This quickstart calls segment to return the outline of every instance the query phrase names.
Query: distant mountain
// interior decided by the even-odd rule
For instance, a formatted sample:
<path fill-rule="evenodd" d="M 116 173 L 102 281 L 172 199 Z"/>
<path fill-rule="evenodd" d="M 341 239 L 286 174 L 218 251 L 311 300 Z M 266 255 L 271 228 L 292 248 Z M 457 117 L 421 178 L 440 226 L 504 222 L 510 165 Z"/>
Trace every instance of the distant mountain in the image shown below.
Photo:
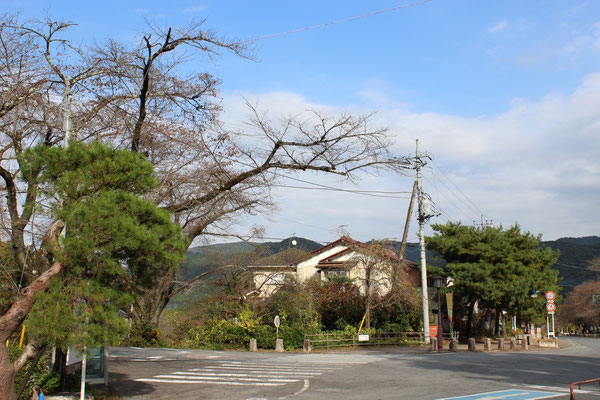
<path fill-rule="evenodd" d="M 600 272 L 590 270 L 587 268 L 590 261 L 597 257 L 600 257 L 600 237 L 596 236 L 587 236 L 589 237 L 574 238 L 570 237 L 562 238 L 552 241 L 544 241 L 540 244 L 561 252 L 557 263 L 552 266 L 552 268 L 558 270 L 560 280 L 559 285 L 562 289 L 562 294 L 568 293 L 576 286 L 586 281 L 600 279 Z M 405 258 L 420 265 L 420 247 L 418 243 L 408 243 Z M 426 251 L 427 265 L 443 266 L 446 262 L 430 251 Z M 401 242 L 389 241 L 392 250 L 399 254 L 400 252 Z"/>
<path fill-rule="evenodd" d="M 600 279 L 600 272 L 594 271 L 587 269 L 589 261 L 600 256 L 600 237 L 596 236 L 590 236 L 579 238 L 562 238 L 552 241 L 543 241 L 542 245 L 560 251 L 560 255 L 557 263 L 552 268 L 559 270 L 559 277 L 563 279 L 559 284 L 563 289 L 563 294 L 570 291 L 576 286 L 586 281 Z"/>
<path fill-rule="evenodd" d="M 252 243 L 240 242 L 212 245 L 190 248 L 186 255 L 186 259 L 180 270 L 180 277 L 184 280 L 188 280 L 207 270 L 234 262 L 235 257 L 239 257 L 241 254 L 260 251 L 261 258 L 280 252 L 290 248 L 295 248 L 309 252 L 317 249 L 323 245 L 319 243 L 308 239 L 296 237 L 291 237 L 278 242 Z M 588 263 L 595 258 L 600 256 L 600 237 L 596 236 L 578 238 L 562 238 L 552 241 L 543 241 L 542 245 L 560 251 L 559 261 L 552 267 L 558 270 L 563 294 L 570 291 L 574 287 L 588 280 L 600 279 L 600 273 L 587 269 Z M 420 265 L 420 248 L 418 243 L 407 243 L 406 259 Z M 427 265 L 443 266 L 445 263 L 443 259 L 438 258 L 432 253 L 427 251 Z M 401 242 L 390 240 L 389 247 L 399 255 Z"/>
<path fill-rule="evenodd" d="M 189 280 L 202 273 L 220 266 L 235 263 L 236 259 L 248 254 L 254 252 L 261 258 L 277 253 L 290 248 L 294 248 L 309 252 L 322 247 L 322 244 L 316 242 L 308 239 L 297 237 L 291 237 L 278 242 L 250 243 L 240 241 L 240 242 L 210 245 L 190 248 L 186 254 L 186 259 L 179 271 L 179 275 L 182 280 Z"/>

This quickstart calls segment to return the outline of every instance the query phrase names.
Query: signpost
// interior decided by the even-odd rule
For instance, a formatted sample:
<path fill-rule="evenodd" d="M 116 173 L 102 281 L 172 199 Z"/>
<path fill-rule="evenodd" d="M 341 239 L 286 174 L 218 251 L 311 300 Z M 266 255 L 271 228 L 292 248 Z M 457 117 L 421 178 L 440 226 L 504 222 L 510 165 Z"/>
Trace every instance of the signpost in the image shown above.
<path fill-rule="evenodd" d="M 279 315 L 276 315 L 274 319 L 274 324 L 276 328 L 276 338 L 279 339 L 278 336 L 278 329 L 280 325 L 280 319 Z"/>
<path fill-rule="evenodd" d="M 555 337 L 555 325 L 554 316 L 556 309 L 556 305 L 554 302 L 556 295 L 553 291 L 548 291 L 546 294 L 547 303 L 546 306 L 547 314 L 552 316 L 552 330 L 550 330 L 549 319 L 547 315 L 547 340 L 550 336 Z"/>

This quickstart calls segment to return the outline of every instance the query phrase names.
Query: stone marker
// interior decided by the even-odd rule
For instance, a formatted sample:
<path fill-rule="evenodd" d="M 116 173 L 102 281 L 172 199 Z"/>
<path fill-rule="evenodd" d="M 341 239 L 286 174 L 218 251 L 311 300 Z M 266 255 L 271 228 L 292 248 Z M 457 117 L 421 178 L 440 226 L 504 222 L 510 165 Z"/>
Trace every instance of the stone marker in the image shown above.
<path fill-rule="evenodd" d="M 309 338 L 304 340 L 303 351 L 305 353 L 310 353 L 311 351 L 311 347 Z"/>
<path fill-rule="evenodd" d="M 498 349 L 501 350 L 505 350 L 505 347 L 504 338 L 499 338 L 498 345 Z"/>
<path fill-rule="evenodd" d="M 283 341 L 283 339 L 276 339 L 276 343 L 275 350 L 278 352 L 284 352 Z"/>
<path fill-rule="evenodd" d="M 251 338 L 249 344 L 249 351 L 254 352 L 258 351 L 257 350 L 257 340 L 253 338 Z"/>
<path fill-rule="evenodd" d="M 515 337 L 511 337 L 510 342 L 510 350 L 516 350 L 516 339 Z"/>
<path fill-rule="evenodd" d="M 458 342 L 456 338 L 452 338 L 450 342 L 449 348 L 451 352 L 456 352 L 458 348 Z"/>
<path fill-rule="evenodd" d="M 486 351 L 491 351 L 491 340 L 490 338 L 486 338 L 485 340 L 484 349 Z"/>
<path fill-rule="evenodd" d="M 468 341 L 468 350 L 473 352 L 476 351 L 476 345 L 475 338 L 469 338 Z"/>
<path fill-rule="evenodd" d="M 431 351 L 437 351 L 438 349 L 438 343 L 437 338 L 434 337 L 430 337 L 430 347 Z"/>

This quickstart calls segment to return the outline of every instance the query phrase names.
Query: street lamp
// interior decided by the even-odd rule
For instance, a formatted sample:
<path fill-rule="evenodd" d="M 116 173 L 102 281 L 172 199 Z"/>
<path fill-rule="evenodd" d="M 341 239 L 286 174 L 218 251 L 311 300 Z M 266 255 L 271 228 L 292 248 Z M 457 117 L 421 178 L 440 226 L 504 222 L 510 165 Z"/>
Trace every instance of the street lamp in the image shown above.
<path fill-rule="evenodd" d="M 434 279 L 434 285 L 437 289 L 438 293 L 438 330 L 437 328 L 438 351 L 441 351 L 443 348 L 443 330 L 442 323 L 441 300 L 441 288 L 444 283 L 444 279 L 440 276 L 436 276 Z"/>

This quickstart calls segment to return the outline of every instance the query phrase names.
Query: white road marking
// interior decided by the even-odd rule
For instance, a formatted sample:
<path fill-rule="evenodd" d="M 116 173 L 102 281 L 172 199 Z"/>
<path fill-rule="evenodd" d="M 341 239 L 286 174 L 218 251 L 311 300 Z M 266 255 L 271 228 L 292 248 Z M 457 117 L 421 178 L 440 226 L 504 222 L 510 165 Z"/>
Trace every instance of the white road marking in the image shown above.
<path fill-rule="evenodd" d="M 288 379 L 266 378 L 262 378 L 236 377 L 228 377 L 227 379 L 234 381 L 259 382 L 286 382 L 286 383 L 299 381 L 297 379 Z M 206 380 L 222 380 L 221 376 L 197 376 L 199 377 L 191 376 L 186 376 L 170 374 L 168 375 L 157 375 L 153 378 L 172 379 L 195 380 L 201 379 Z"/>
<path fill-rule="evenodd" d="M 174 383 L 181 384 L 181 383 L 206 384 L 228 385 L 237 386 L 282 386 L 287 383 L 278 383 L 256 382 L 244 382 L 222 381 L 196 380 L 192 381 L 193 380 L 185 381 L 173 379 L 165 379 L 145 378 L 141 378 L 134 381 L 143 382 L 170 383 Z"/>
<path fill-rule="evenodd" d="M 279 400 L 283 400 L 300 394 L 308 390 L 309 388 L 309 380 L 305 378 L 303 388 L 299 391 L 286 396 L 280 397 Z"/>
<path fill-rule="evenodd" d="M 228 366 L 237 368 L 240 367 L 260 367 L 275 368 L 285 370 L 316 370 L 325 371 L 336 370 L 340 368 L 340 366 L 332 367 L 324 367 L 320 366 L 315 368 L 311 366 L 305 365 L 301 366 L 297 365 L 283 364 L 277 364 L 269 363 L 265 365 L 265 363 L 235 363 L 223 363 L 219 365 L 224 366 Z"/>
<path fill-rule="evenodd" d="M 321 375 L 323 372 L 313 372 L 315 373 L 307 372 L 283 371 L 275 369 L 267 369 L 245 368 L 237 368 L 225 367 L 215 366 L 213 367 L 205 368 L 204 371 L 214 371 L 233 370 L 238 371 L 236 370 L 246 371 L 252 373 L 259 373 L 280 372 L 284 372 L 289 375 L 305 375 L 309 374 L 312 376 L 317 375 Z M 197 372 L 196 370 L 192 372 Z"/>
<path fill-rule="evenodd" d="M 251 377 L 265 377 L 282 378 L 289 377 L 289 374 L 282 375 L 264 374 L 236 373 L 207 372 L 175 372 L 172 374 L 177 375 L 202 376 L 228 376 Z M 295 376 L 293 377 L 299 379 L 312 377 L 315 374 L 302 374 L 304 375 Z"/>
<path fill-rule="evenodd" d="M 369 361 L 339 362 L 335 360 L 316 359 L 314 364 L 311 359 L 305 359 L 300 362 L 296 360 L 287 360 L 274 363 L 266 360 L 254 362 L 232 361 L 224 361 L 215 365 L 158 375 L 148 378 L 135 379 L 140 382 L 161 383 L 183 383 L 212 384 L 242 386 L 279 386 L 304 381 L 304 385 L 300 391 L 280 398 L 285 399 L 307 391 L 310 385 L 309 378 L 360 364 L 365 364 Z"/>

